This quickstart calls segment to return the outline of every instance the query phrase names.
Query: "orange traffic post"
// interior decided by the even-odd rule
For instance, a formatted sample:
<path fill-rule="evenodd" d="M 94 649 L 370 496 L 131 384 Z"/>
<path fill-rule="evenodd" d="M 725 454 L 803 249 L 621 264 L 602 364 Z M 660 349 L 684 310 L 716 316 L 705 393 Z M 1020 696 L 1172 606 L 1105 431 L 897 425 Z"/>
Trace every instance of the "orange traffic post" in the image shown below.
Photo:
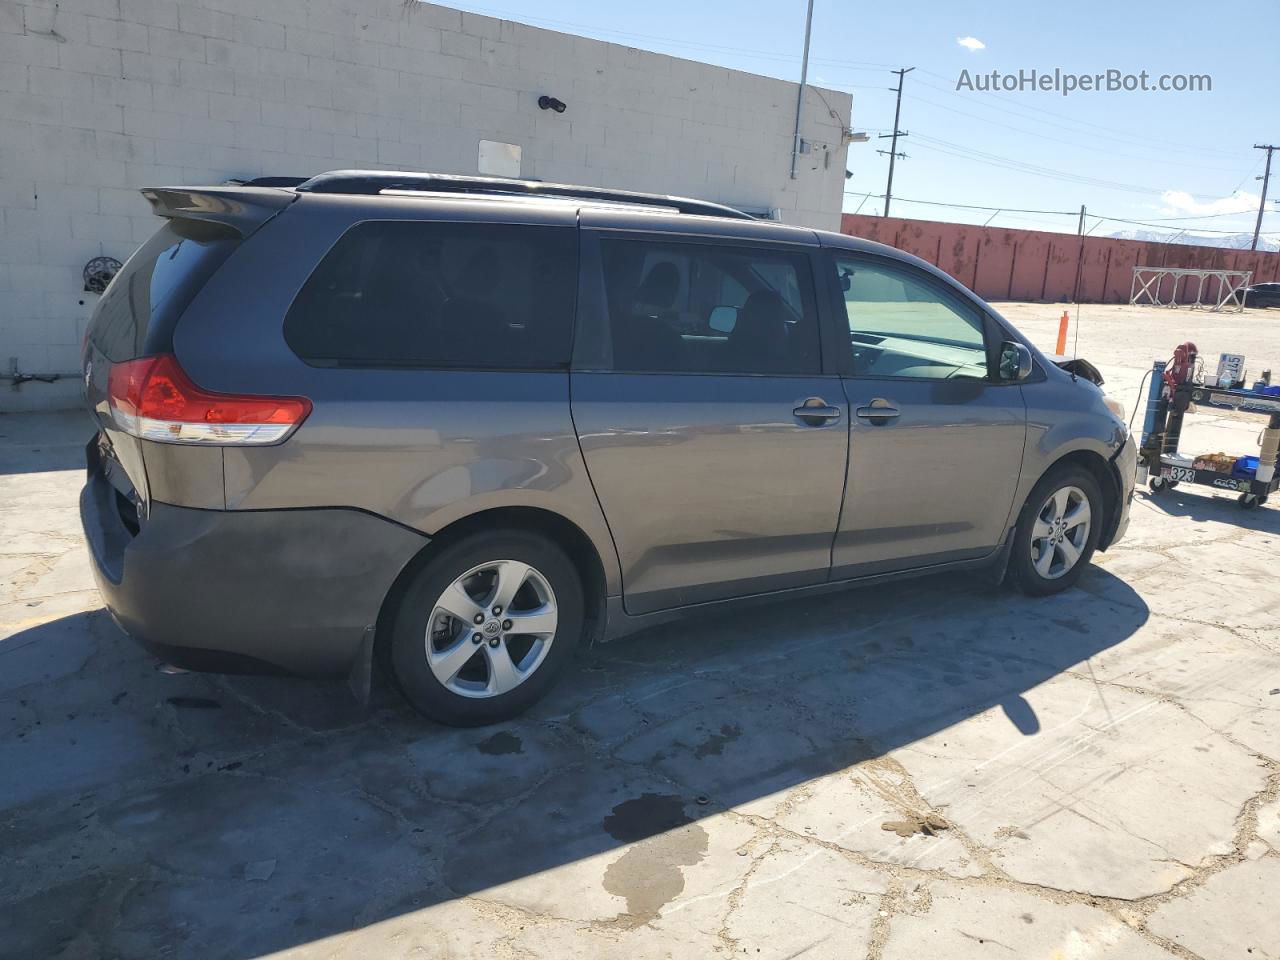
<path fill-rule="evenodd" d="M 1064 310 L 1059 323 L 1056 351 L 1056 355 L 1065 355 L 1066 340 L 1069 318 L 1068 312 Z"/>

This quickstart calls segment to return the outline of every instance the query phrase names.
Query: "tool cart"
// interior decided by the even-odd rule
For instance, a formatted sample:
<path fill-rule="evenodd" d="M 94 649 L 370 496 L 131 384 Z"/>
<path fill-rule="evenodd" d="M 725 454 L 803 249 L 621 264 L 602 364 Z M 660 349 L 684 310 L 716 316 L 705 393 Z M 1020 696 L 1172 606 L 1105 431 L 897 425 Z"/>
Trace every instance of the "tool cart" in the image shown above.
<path fill-rule="evenodd" d="M 1244 388 L 1242 356 L 1222 355 L 1217 376 L 1203 376 L 1198 372 L 1195 345 L 1187 342 L 1178 347 L 1172 360 L 1153 365 L 1139 458 L 1140 470 L 1146 473 L 1150 491 L 1157 492 L 1185 482 L 1238 493 L 1239 504 L 1247 510 L 1264 503 L 1280 485 L 1280 476 L 1276 472 L 1277 448 L 1280 444 L 1280 387 L 1271 387 L 1268 373 L 1250 389 Z M 1178 450 L 1184 420 L 1194 405 L 1256 414 L 1270 418 L 1263 432 L 1260 455 L 1235 457 L 1218 454 L 1187 456 Z"/>

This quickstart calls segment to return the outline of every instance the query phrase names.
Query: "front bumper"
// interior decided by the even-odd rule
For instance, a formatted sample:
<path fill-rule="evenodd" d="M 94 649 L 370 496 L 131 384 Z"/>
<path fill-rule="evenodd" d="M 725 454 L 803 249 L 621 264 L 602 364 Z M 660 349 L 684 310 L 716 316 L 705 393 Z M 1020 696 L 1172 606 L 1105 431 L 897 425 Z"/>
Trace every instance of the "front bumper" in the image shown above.
<path fill-rule="evenodd" d="M 122 629 L 176 665 L 192 669 L 237 672 L 282 671 L 310 676 L 344 673 L 355 660 L 366 630 L 375 624 L 381 605 L 398 574 L 427 542 L 426 536 L 370 514 L 342 508 L 253 511 L 223 511 L 183 508 L 153 501 L 135 534 L 121 512 L 117 493 L 100 471 L 92 469 L 80 500 L 83 529 L 93 558 L 93 571 L 104 602 Z"/>
<path fill-rule="evenodd" d="M 1105 550 L 1123 537 L 1129 524 L 1131 504 L 1136 487 L 1138 458 L 1137 445 L 1131 433 L 1111 460 L 1119 487 L 1119 497 L 1114 526 L 1107 534 L 1099 547 Z"/>

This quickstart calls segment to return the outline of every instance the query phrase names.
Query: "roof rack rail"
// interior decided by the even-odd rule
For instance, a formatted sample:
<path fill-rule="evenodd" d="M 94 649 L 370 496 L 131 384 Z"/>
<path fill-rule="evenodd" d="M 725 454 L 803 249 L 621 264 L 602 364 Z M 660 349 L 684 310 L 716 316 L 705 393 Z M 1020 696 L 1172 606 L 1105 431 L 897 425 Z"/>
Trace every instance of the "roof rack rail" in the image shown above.
<path fill-rule="evenodd" d="M 528 180 L 413 172 L 354 170 L 340 170 L 319 174 L 297 185 L 295 190 L 312 193 L 376 195 L 385 190 L 491 195 L 498 194 L 553 197 L 662 207 L 685 214 L 744 219 L 757 219 L 742 211 L 725 205 L 688 198 Z"/>
<path fill-rule="evenodd" d="M 309 178 L 302 176 L 264 176 L 253 178 L 231 178 L 224 182 L 229 185 L 260 187 L 293 188 L 305 182 Z"/>

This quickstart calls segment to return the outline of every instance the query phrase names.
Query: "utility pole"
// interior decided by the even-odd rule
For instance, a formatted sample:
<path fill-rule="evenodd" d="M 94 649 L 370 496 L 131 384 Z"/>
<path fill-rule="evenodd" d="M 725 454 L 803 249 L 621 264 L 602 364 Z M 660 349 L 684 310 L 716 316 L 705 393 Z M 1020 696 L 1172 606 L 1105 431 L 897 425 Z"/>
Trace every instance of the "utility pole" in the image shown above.
<path fill-rule="evenodd" d="M 810 40 L 814 0 L 808 0 L 801 76 L 798 92 L 790 172 L 790 179 L 795 180 L 797 160 L 801 145 L 800 131 L 802 110 L 807 79 L 807 71 L 809 59 Z"/>
<path fill-rule="evenodd" d="M 1086 212 L 1086 206 L 1082 204 L 1079 217 L 1078 228 L 1078 234 L 1080 241 L 1078 252 L 1076 277 L 1073 288 L 1073 302 L 1079 304 L 1079 293 L 1082 275 L 1083 254 L 1085 239 L 1085 231 L 1084 231 Z"/>
<path fill-rule="evenodd" d="M 1255 229 L 1250 250 L 1256 251 L 1264 213 L 1268 187 L 1272 154 L 1278 147 L 1274 145 L 1254 145 L 1254 148 L 1267 151 L 1261 198 Z"/>
<path fill-rule="evenodd" d="M 892 137 L 891 149 L 888 153 L 890 159 L 887 184 L 885 197 L 884 216 L 888 217 L 890 207 L 895 159 L 900 156 L 906 159 L 906 154 L 897 152 L 897 141 L 899 136 L 907 136 L 907 133 L 899 130 L 899 124 L 903 86 L 905 75 L 916 68 L 912 67 L 890 71 L 898 75 L 899 79 L 896 91 L 896 102 L 893 133 L 889 135 L 880 134 L 880 138 Z M 881 155 L 887 151 L 878 150 Z"/>

